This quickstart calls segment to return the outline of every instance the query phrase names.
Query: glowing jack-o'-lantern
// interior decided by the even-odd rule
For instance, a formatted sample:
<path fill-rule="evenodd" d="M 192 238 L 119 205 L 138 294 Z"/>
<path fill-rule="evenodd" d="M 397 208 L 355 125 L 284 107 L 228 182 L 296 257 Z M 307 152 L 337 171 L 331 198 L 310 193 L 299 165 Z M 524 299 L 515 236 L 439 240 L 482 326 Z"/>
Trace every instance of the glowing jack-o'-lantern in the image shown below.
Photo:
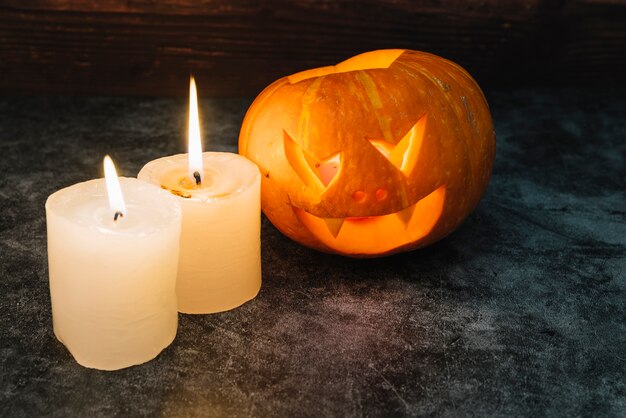
<path fill-rule="evenodd" d="M 378 256 L 425 246 L 447 235 L 460 224 L 477 204 L 485 189 L 491 172 L 495 149 L 495 137 L 491 117 L 484 96 L 475 81 L 458 65 L 434 55 L 411 50 L 380 50 L 359 55 L 337 65 L 309 70 L 279 79 L 264 90 L 256 99 L 246 114 L 239 138 L 239 152 L 256 163 L 262 172 L 262 206 L 265 214 L 278 229 L 291 238 L 312 248 L 356 257 Z"/>

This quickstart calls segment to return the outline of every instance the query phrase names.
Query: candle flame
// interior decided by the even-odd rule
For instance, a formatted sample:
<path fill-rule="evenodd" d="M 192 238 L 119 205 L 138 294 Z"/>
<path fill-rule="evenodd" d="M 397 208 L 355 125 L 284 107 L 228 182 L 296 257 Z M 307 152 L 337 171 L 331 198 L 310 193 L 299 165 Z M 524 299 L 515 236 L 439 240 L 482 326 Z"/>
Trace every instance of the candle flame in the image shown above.
<path fill-rule="evenodd" d="M 190 81 L 189 114 L 188 143 L 188 164 L 190 177 L 198 183 L 202 182 L 203 172 L 202 145 L 201 142 L 197 94 L 195 79 L 191 76 Z"/>
<path fill-rule="evenodd" d="M 126 213 L 126 208 L 117 173 L 112 159 L 108 155 L 104 157 L 104 169 L 108 198 L 110 207 L 114 214 L 114 220 L 118 220 L 118 217 L 123 217 Z"/>

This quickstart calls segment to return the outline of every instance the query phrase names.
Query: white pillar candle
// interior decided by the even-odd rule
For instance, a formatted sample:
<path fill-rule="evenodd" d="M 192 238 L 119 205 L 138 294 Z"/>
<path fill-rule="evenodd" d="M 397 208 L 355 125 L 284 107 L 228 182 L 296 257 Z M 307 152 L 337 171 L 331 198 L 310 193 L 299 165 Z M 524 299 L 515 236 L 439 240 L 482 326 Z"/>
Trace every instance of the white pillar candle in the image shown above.
<path fill-rule="evenodd" d="M 232 309 L 252 299 L 259 293 L 261 283 L 260 232 L 260 173 L 257 166 L 245 158 L 233 153 L 202 152 L 196 85 L 193 76 L 190 81 L 188 138 L 189 154 L 181 154 L 154 160 L 145 165 L 138 175 L 138 179 L 151 183 L 169 191 L 177 197 L 182 207 L 183 217 L 180 244 L 180 256 L 176 289 L 179 312 L 197 314 L 215 313 Z"/>
<path fill-rule="evenodd" d="M 257 166 L 245 158 L 233 153 L 203 152 L 202 157 L 202 180 L 199 185 L 189 177 L 188 154 L 181 154 L 154 160 L 145 165 L 139 173 L 138 178 L 170 191 L 181 203 L 183 215 L 177 284 L 178 310 L 183 313 L 203 314 L 230 310 L 254 298 L 259 292 L 261 284 L 260 231 L 260 173 Z"/>
<path fill-rule="evenodd" d="M 178 261 L 181 211 L 178 201 L 166 192 L 133 178 L 119 178 L 125 201 L 119 196 L 109 202 L 105 178 L 76 184 L 56 192 L 49 197 L 46 203 L 49 273 L 54 333 L 81 365 L 102 370 L 114 370 L 143 363 L 154 358 L 173 341 L 177 330 L 177 313 L 175 284 Z"/>

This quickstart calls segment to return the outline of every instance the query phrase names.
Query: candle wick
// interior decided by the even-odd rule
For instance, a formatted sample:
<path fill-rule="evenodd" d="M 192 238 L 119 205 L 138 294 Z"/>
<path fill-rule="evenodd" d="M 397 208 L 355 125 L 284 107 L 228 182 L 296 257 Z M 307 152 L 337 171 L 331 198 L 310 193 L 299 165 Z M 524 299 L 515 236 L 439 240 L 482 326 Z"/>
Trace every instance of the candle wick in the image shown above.
<path fill-rule="evenodd" d="M 201 183 L 201 177 L 199 172 L 198 171 L 194 171 L 193 175 L 194 179 L 195 177 L 196 185 L 200 185 Z"/>
<path fill-rule="evenodd" d="M 116 211 L 114 215 L 114 221 L 117 221 L 119 217 L 124 217 L 124 214 L 122 212 L 118 211 Z"/>

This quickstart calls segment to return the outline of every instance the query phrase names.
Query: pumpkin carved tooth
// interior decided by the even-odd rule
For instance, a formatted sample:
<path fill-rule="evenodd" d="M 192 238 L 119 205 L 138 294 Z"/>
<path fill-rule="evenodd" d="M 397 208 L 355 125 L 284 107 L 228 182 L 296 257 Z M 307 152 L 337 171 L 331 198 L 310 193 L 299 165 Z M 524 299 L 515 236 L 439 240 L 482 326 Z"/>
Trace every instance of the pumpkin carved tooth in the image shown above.
<path fill-rule="evenodd" d="M 405 229 L 407 229 L 409 225 L 415 211 L 415 207 L 418 205 L 414 204 L 396 213 L 396 215 L 400 221 L 401 221 L 404 226 Z"/>
<path fill-rule="evenodd" d="M 345 218 L 324 218 L 324 221 L 330 233 L 336 238 L 338 235 L 342 227 L 345 220 Z"/>

